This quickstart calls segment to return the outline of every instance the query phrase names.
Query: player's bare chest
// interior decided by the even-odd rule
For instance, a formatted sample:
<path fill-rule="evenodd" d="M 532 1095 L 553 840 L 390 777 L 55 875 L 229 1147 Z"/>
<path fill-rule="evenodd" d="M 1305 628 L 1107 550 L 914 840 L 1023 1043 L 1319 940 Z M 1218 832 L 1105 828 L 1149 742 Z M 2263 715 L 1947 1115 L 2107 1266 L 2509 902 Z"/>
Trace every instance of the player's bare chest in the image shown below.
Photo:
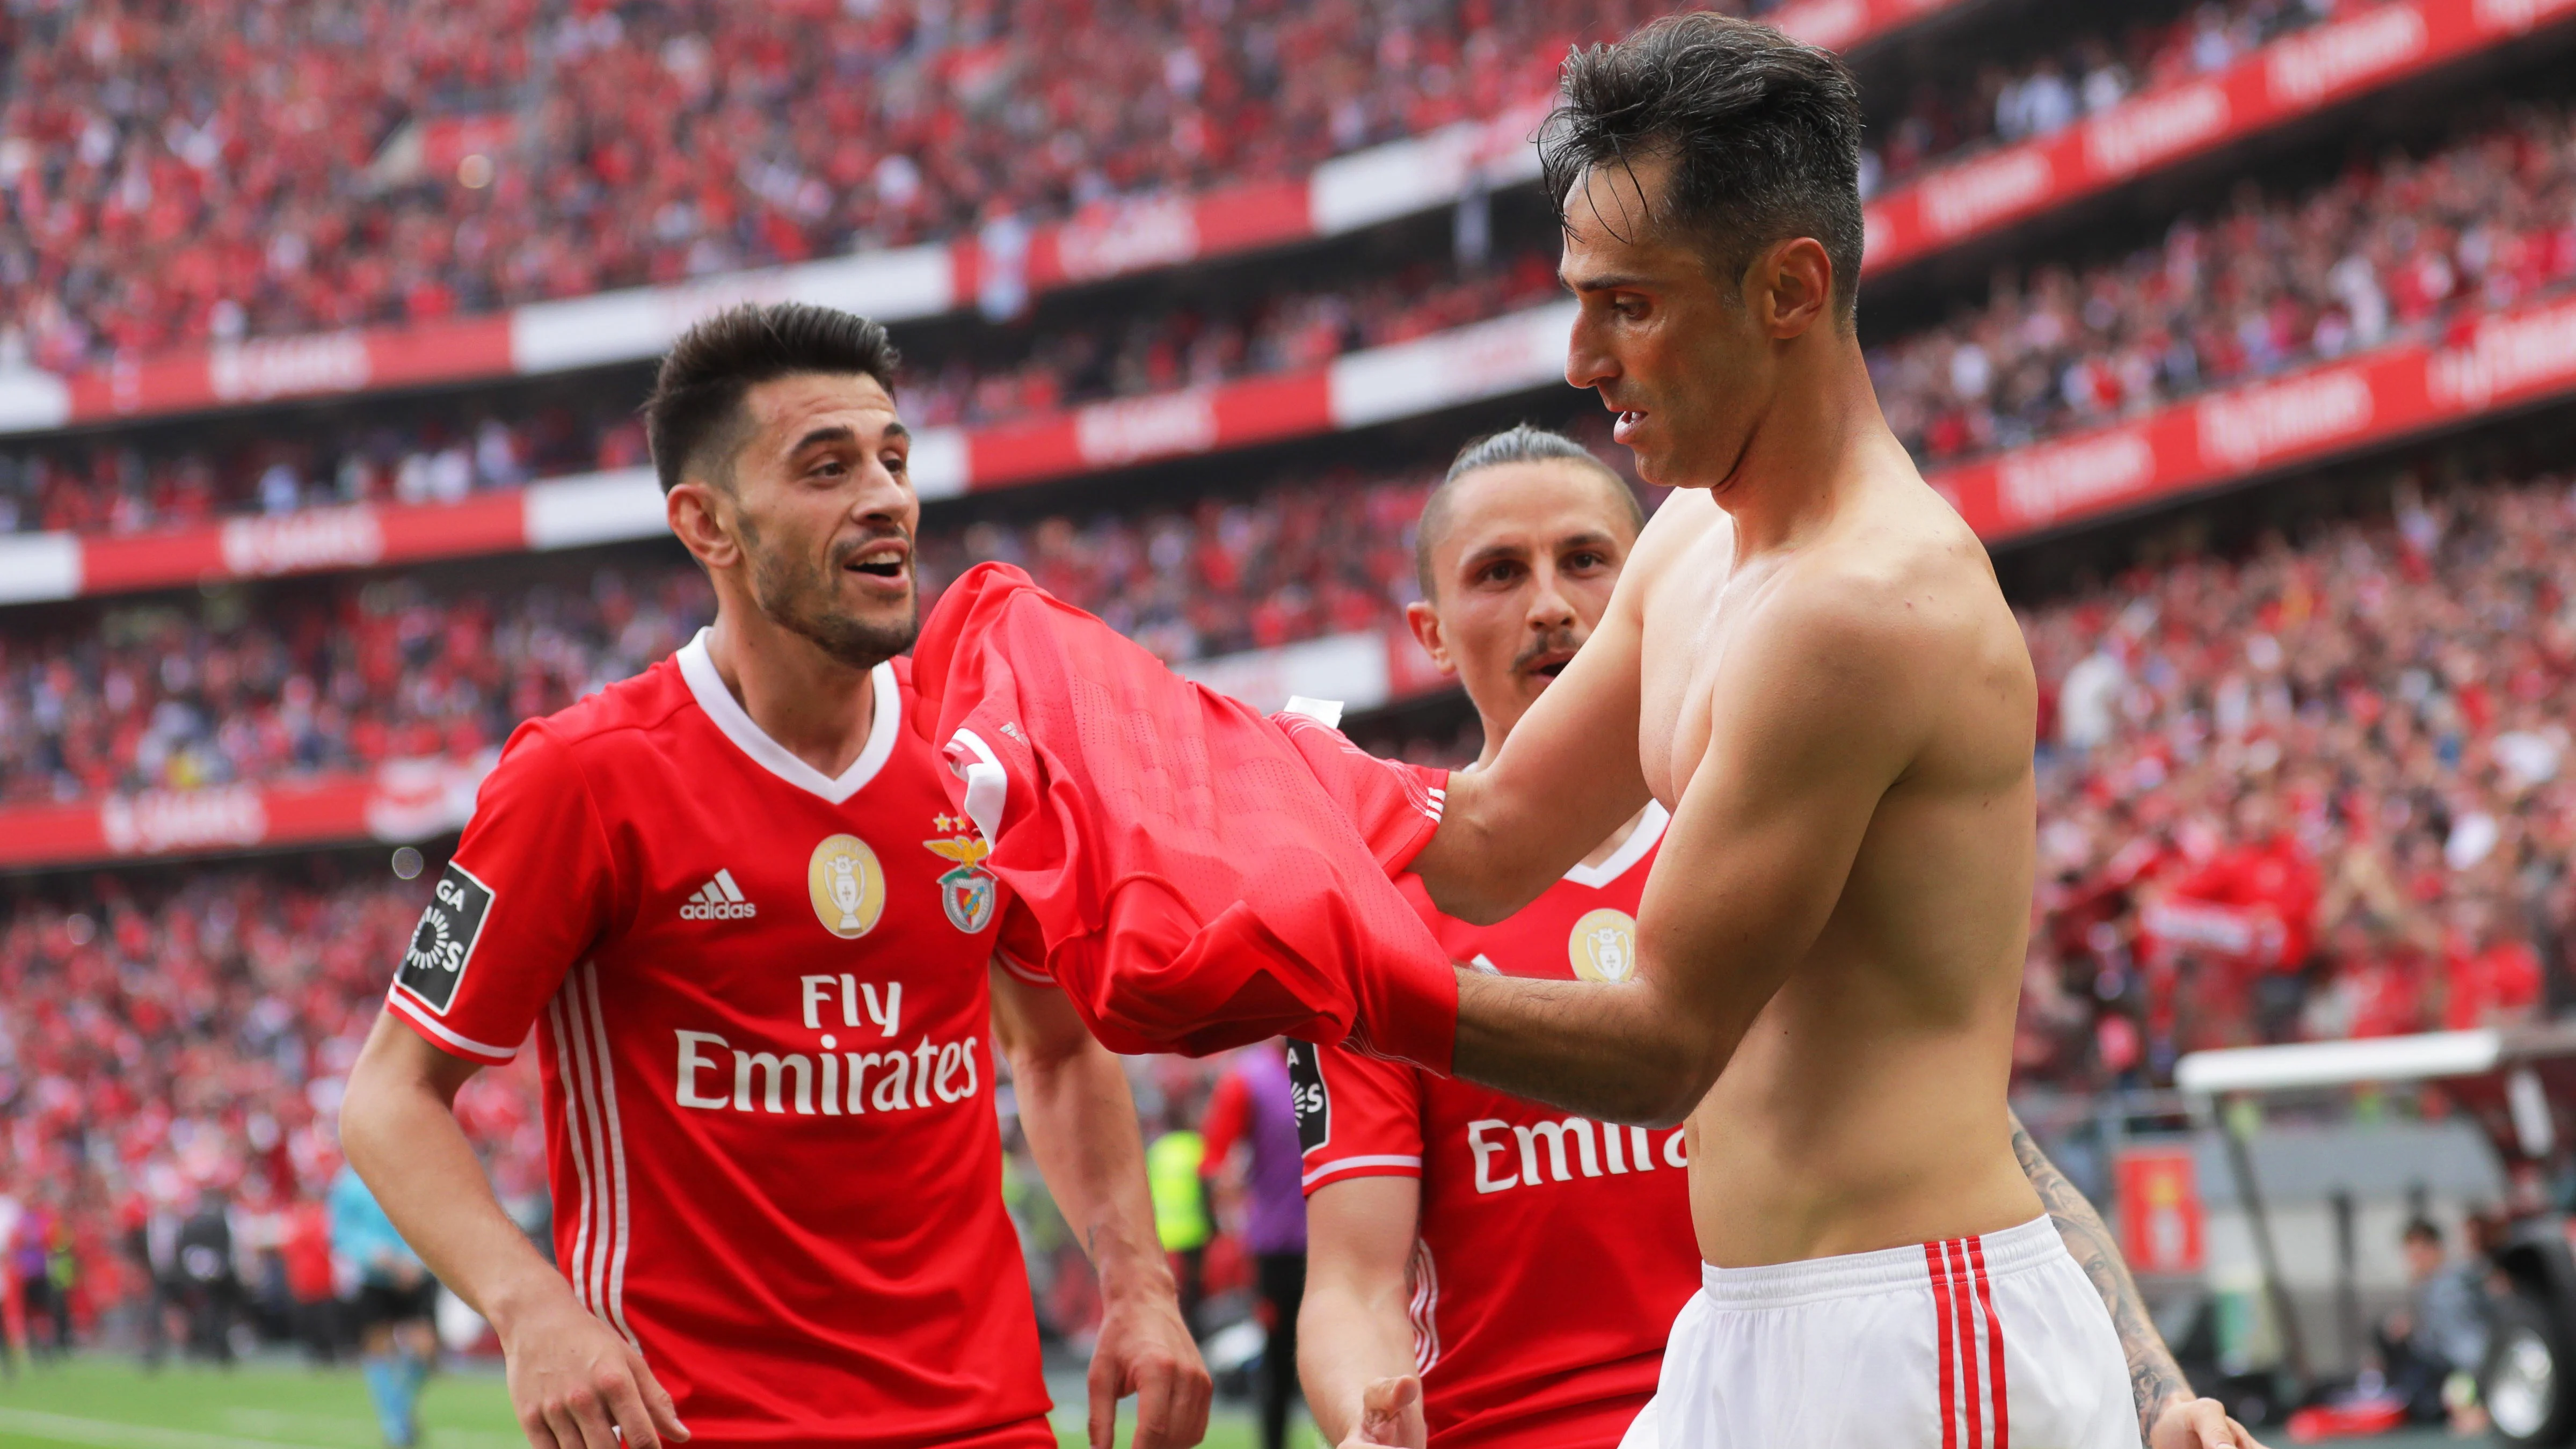
<path fill-rule="evenodd" d="M 1678 557 L 1645 601 L 1640 658 L 1640 763 L 1650 790 L 1668 809 L 1674 808 L 1709 745 L 1714 681 L 1732 641 L 1739 636 L 1763 587 L 1766 570 L 1737 568 L 1729 533 L 1717 529 Z"/>

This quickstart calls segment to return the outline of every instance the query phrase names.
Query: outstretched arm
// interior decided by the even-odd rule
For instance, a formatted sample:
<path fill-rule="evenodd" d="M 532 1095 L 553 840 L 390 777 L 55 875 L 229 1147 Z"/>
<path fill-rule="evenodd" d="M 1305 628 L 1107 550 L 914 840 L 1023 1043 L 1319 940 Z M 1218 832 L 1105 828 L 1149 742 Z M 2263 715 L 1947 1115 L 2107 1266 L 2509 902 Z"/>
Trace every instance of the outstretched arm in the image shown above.
<path fill-rule="evenodd" d="M 2197 1397 L 2146 1311 L 2139 1290 L 2106 1224 L 2090 1202 L 2043 1153 L 2016 1114 L 2012 1117 L 2014 1153 L 2076 1262 L 2099 1291 L 2117 1332 L 2128 1364 L 2143 1440 L 2153 1449 L 2261 1449 L 2252 1436 L 2216 1400 Z"/>

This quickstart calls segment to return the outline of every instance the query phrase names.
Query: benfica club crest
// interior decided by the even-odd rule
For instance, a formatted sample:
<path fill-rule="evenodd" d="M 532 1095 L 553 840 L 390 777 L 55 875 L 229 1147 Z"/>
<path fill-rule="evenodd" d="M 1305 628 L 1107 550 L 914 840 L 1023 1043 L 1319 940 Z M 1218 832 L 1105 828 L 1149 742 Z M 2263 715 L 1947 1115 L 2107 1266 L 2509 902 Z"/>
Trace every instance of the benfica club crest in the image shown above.
<path fill-rule="evenodd" d="M 998 881 L 980 863 L 992 849 L 965 817 L 936 816 L 936 828 L 950 833 L 944 838 L 923 841 L 925 848 L 956 866 L 938 878 L 942 906 L 953 927 L 966 934 L 980 933 L 991 923 L 996 909 Z"/>

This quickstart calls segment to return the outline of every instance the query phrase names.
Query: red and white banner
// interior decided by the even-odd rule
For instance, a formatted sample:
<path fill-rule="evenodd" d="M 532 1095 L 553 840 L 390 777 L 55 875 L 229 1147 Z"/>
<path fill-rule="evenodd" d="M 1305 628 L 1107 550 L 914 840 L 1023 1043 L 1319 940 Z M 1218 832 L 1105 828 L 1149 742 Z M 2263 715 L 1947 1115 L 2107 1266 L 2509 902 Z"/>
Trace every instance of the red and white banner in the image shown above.
<path fill-rule="evenodd" d="M 2397 0 L 2345 19 L 2283 37 L 2218 73 L 2169 81 L 2058 133 L 1935 169 L 1866 207 L 1866 270 L 1882 271 L 1912 262 L 1973 236 L 2066 204 L 2130 179 L 2523 35 L 2538 26 L 2576 16 L 2576 0 Z"/>
<path fill-rule="evenodd" d="M 2479 318 L 2443 346 L 2404 342 L 2170 406 L 2135 420 L 2083 432 L 1928 475 L 1980 534 L 1993 543 L 2249 477 L 2281 466 L 2315 461 L 2540 399 L 2576 392 L 2576 298 L 2563 295 Z"/>
<path fill-rule="evenodd" d="M 915 435 L 911 471 L 921 496 L 936 499 L 1100 471 L 1157 459 L 1233 449 L 1278 439 L 1351 429 L 1531 389 L 1560 377 L 1573 304 L 1560 301 L 1400 344 L 1353 353 L 1312 371 L 1091 405 L 986 429 L 924 428 Z M 662 497 L 651 469 L 637 467 L 551 480 L 449 504 L 361 504 L 228 519 L 216 524 L 119 536 L 0 535 L 0 605 L 496 553 L 549 550 L 663 535 L 667 531 Z"/>
<path fill-rule="evenodd" d="M 472 811 L 475 791 L 492 764 L 493 754 L 468 761 L 423 760 L 391 762 L 369 773 L 335 772 L 284 784 L 245 783 L 183 791 L 150 791 L 87 801 L 0 807 L 0 869 L 230 853 L 294 845 L 425 840 L 459 830 Z"/>
<path fill-rule="evenodd" d="M 739 302 L 796 300 L 834 306 L 892 323 L 940 315 L 992 298 L 1004 299 L 1338 234 L 1452 203 L 1465 193 L 1533 180 L 1538 167 L 1530 138 L 1550 102 L 1543 97 L 1490 117 L 1338 157 L 1295 179 L 1242 183 L 1196 194 L 1135 198 L 1095 205 L 1058 224 L 1032 229 L 996 225 L 971 238 L 529 305 L 479 318 L 259 340 L 159 355 L 66 377 L 35 371 L 0 373 L 0 435 L 43 432 L 107 421 L 608 365 L 652 358 L 700 316 Z M 1771 18 L 1787 32 L 1820 45 L 1848 49 L 1965 0 L 1799 0 Z"/>

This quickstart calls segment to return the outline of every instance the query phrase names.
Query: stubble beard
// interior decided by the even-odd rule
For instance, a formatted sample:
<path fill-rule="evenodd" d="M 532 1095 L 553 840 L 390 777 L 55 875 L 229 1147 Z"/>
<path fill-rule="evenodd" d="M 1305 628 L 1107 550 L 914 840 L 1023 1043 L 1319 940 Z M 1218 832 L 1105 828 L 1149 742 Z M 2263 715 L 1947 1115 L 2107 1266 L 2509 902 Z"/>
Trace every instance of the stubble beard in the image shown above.
<path fill-rule="evenodd" d="M 755 604 L 773 622 L 809 640 L 835 661 L 856 670 L 866 670 L 912 648 L 920 629 L 917 591 L 909 596 L 899 619 L 882 621 L 864 619 L 843 611 L 836 602 L 837 580 L 849 556 L 889 535 L 883 532 L 864 536 L 837 550 L 819 572 L 760 547 L 757 537 L 746 527 L 744 540 L 752 560 L 750 579 Z"/>

